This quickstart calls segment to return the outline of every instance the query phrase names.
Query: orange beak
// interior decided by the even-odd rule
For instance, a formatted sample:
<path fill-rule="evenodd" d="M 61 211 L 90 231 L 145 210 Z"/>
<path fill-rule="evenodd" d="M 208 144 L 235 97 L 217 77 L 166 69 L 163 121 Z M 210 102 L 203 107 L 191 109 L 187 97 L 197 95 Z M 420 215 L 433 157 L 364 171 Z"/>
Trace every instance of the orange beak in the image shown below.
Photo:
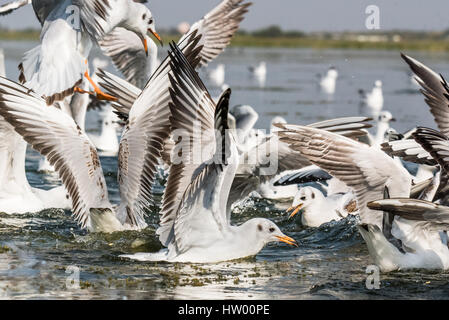
<path fill-rule="evenodd" d="M 146 56 L 148 57 L 148 51 L 149 53 L 147 39 L 145 38 L 143 38 L 142 43 L 143 43 Z"/>
<path fill-rule="evenodd" d="M 295 207 L 291 207 L 286 210 L 286 212 L 289 212 L 293 210 L 294 211 L 290 214 L 289 219 L 293 218 L 301 209 L 303 207 L 303 203 L 301 203 Z"/>
<path fill-rule="evenodd" d="M 298 247 L 298 245 L 297 241 L 290 237 L 286 236 L 276 236 L 277 239 L 281 242 L 288 243 L 286 244 L 292 245 Z"/>
<path fill-rule="evenodd" d="M 158 33 L 154 31 L 150 28 L 147 30 L 160 42 L 161 46 L 163 46 L 163 42 L 161 38 Z"/>

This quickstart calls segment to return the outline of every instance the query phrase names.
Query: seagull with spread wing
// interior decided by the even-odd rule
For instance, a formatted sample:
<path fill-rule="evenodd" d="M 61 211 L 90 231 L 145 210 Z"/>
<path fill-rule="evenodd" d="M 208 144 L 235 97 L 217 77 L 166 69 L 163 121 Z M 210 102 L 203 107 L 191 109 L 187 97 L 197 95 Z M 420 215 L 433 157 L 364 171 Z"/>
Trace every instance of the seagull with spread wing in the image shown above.
<path fill-rule="evenodd" d="M 172 84 L 170 92 L 173 101 L 170 105 L 171 115 L 171 130 L 179 136 L 174 150 L 182 150 L 179 161 L 172 163 L 163 200 L 160 223 L 157 233 L 161 242 L 168 248 L 156 253 L 140 253 L 122 256 L 129 258 L 145 261 L 163 260 L 173 262 L 193 262 L 200 263 L 226 261 L 256 255 L 268 242 L 281 241 L 296 246 L 296 241 L 282 233 L 278 226 L 269 220 L 257 218 L 251 219 L 239 226 L 232 225 L 230 219 L 230 211 L 225 207 L 238 163 L 238 153 L 233 132 L 228 127 L 227 119 L 231 90 L 225 90 L 216 105 L 200 78 L 178 48 L 174 45 L 170 64 L 174 75 L 169 77 Z M 195 151 L 199 146 L 201 157 Z"/>
<path fill-rule="evenodd" d="M 101 46 L 105 54 L 111 57 L 115 65 L 125 76 L 126 80 L 106 72 L 99 75 L 103 80 L 100 84 L 108 94 L 118 98 L 116 104 L 119 112 L 126 116 L 133 102 L 141 92 L 141 88 L 145 85 L 155 67 L 153 63 L 157 54 L 155 48 L 149 50 L 148 57 L 137 53 L 141 45 L 136 39 L 136 37 L 121 29 L 116 28 L 111 34 L 106 36 L 101 42 Z M 200 59 L 193 67 L 198 68 L 205 66 L 223 52 L 230 42 L 247 12 L 251 3 L 246 3 L 242 0 L 224 0 L 198 21 L 192 25 L 188 32 L 183 35 L 177 44 L 184 52 L 185 45 L 192 36 L 201 36 L 201 40 L 198 44 Z"/>
<path fill-rule="evenodd" d="M 368 224 L 359 226 L 360 231 L 367 244 L 371 255 L 379 267 L 384 271 L 416 268 L 437 269 L 449 270 L 449 255 L 447 231 L 449 224 L 449 207 L 433 202 L 440 182 L 440 176 L 447 180 L 449 165 L 447 156 L 449 152 L 449 138 L 442 133 L 432 129 L 419 127 L 412 135 L 416 142 L 429 152 L 441 169 L 436 175 L 430 192 L 425 192 L 417 199 L 411 199 L 404 197 L 388 197 L 368 203 L 369 209 L 378 210 L 384 213 L 384 222 L 382 228 Z"/>
<path fill-rule="evenodd" d="M 33 0 L 32 4 L 35 12 L 42 25 L 40 44 L 25 54 L 22 62 L 19 66 L 21 83 L 38 94 L 45 97 L 48 106 L 71 95 L 75 92 L 79 92 L 95 94 L 98 99 L 115 100 L 115 98 L 102 92 L 89 75 L 87 61 L 92 47 L 117 26 L 133 31 L 141 40 L 143 52 L 148 50 L 146 37 L 148 32 L 152 33 L 159 38 L 155 31 L 154 20 L 150 11 L 144 4 L 130 0 Z M 93 93 L 80 88 L 83 78 L 87 78 L 94 89 Z"/>
<path fill-rule="evenodd" d="M 151 192 L 157 166 L 160 160 L 164 142 L 170 134 L 170 81 L 166 81 L 171 71 L 169 63 L 163 62 L 161 66 L 154 74 L 132 107 L 120 142 L 118 179 L 121 201 L 117 207 L 110 203 L 106 184 L 101 165 L 96 149 L 86 134 L 69 115 L 57 108 L 49 108 L 43 98 L 19 84 L 0 77 L 0 115 L 35 149 L 48 158 L 49 163 L 54 166 L 70 196 L 74 218 L 82 227 L 94 232 L 112 232 L 127 229 L 140 229 L 146 226 L 144 216 L 152 200 Z M 194 62 L 199 50 L 191 51 L 198 44 L 198 40 L 189 42 L 186 51 Z"/>

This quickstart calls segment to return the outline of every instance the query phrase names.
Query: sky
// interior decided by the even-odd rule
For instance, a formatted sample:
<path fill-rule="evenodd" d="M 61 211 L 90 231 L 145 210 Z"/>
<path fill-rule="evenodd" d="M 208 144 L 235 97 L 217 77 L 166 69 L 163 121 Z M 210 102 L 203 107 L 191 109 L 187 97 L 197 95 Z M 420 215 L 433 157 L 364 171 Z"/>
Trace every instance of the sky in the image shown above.
<path fill-rule="evenodd" d="M 375 5 L 379 6 L 380 30 L 390 30 L 394 29 L 411 30 L 439 31 L 449 29 L 449 0 L 431 0 L 427 1 L 419 0 L 252 0 L 253 4 L 242 25 L 242 29 L 251 30 L 259 29 L 271 25 L 279 25 L 285 30 L 300 30 L 308 32 L 319 31 L 366 31 L 365 22 L 367 18 L 365 10 L 368 5 Z M 169 28 L 175 26 L 184 21 L 192 23 L 200 18 L 208 11 L 221 1 L 219 0 L 149 0 L 148 5 L 152 12 L 156 22 L 156 26 L 160 28 Z M 12 29 L 40 28 L 30 5 L 6 17 L 0 16 L 0 26 Z M 0 0 L 1 5 L 11 0 Z"/>

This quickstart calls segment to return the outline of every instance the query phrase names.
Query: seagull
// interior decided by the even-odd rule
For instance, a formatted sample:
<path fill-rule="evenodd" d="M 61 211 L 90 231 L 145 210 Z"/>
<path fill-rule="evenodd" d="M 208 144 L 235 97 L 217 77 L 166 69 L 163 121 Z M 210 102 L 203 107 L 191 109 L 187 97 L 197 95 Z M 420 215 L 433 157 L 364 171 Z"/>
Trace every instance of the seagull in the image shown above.
<path fill-rule="evenodd" d="M 146 37 L 147 31 L 160 38 L 154 30 L 154 20 L 150 11 L 145 5 L 131 0 L 114 0 L 110 1 L 96 0 L 65 0 L 61 1 L 52 0 L 48 1 L 32 1 L 33 7 L 36 14 L 43 27 L 41 33 L 41 44 L 25 54 L 23 61 L 19 66 L 20 72 L 20 82 L 38 94 L 44 96 L 48 105 L 52 105 L 55 101 L 59 101 L 76 92 L 95 94 L 97 98 L 115 101 L 115 98 L 102 92 L 89 76 L 87 62 L 92 46 L 108 33 L 118 26 L 132 31 L 140 37 L 143 45 L 143 50 L 147 50 Z M 79 87 L 84 77 L 94 86 L 94 93 L 86 91 Z"/>
<path fill-rule="evenodd" d="M 353 192 L 356 197 L 361 222 L 382 227 L 382 215 L 370 209 L 366 206 L 368 202 L 382 198 L 385 185 L 389 188 L 392 195 L 396 197 L 409 197 L 412 179 L 407 170 L 382 151 L 350 138 L 320 129 L 304 126 L 279 124 L 279 128 L 284 129 L 278 133 L 281 141 L 288 144 L 290 148 L 298 152 L 311 162 L 346 184 Z"/>
<path fill-rule="evenodd" d="M 0 15 L 7 15 L 14 11 L 15 10 L 24 6 L 32 3 L 32 0 L 18 0 L 16 1 L 12 1 L 3 5 L 0 6 Z"/>
<path fill-rule="evenodd" d="M 332 221 L 338 221 L 346 217 L 350 214 L 357 214 L 357 206 L 355 196 L 351 193 L 353 192 L 333 194 L 326 196 L 318 189 L 310 186 L 305 187 L 301 187 L 295 196 L 291 207 L 286 211 L 291 213 L 289 218 L 293 218 L 297 213 L 301 211 L 301 221 L 304 226 L 314 227 L 318 227 L 323 224 Z"/>
<path fill-rule="evenodd" d="M 449 103 L 447 96 L 447 92 L 449 92 L 449 87 L 444 77 L 410 56 L 401 53 L 401 56 L 411 69 L 415 75 L 417 81 L 423 89 L 421 91 L 425 97 L 425 101 L 428 106 L 438 128 L 444 135 L 449 136 L 449 111 L 447 107 Z M 396 156 L 400 157 L 404 160 L 414 162 L 420 164 L 417 174 L 416 181 L 422 181 L 433 176 L 434 167 L 437 164 L 431 155 L 420 146 L 411 136 L 414 131 L 412 130 L 402 140 L 387 142 L 382 145 L 382 150 L 392 156 Z"/>
<path fill-rule="evenodd" d="M 367 93 L 366 94 L 363 90 L 359 90 L 359 92 L 362 97 L 362 103 L 367 106 L 370 111 L 372 115 L 377 116 L 382 109 L 383 108 L 384 100 L 382 90 L 382 81 L 380 80 L 376 80 L 373 88 L 371 92 Z"/>
<path fill-rule="evenodd" d="M 208 77 L 216 87 L 220 87 L 224 84 L 225 80 L 225 65 L 221 63 L 222 64 L 219 64 L 213 69 L 208 72 Z"/>
<path fill-rule="evenodd" d="M 449 270 L 449 252 L 446 232 L 449 220 L 447 220 L 449 208 L 432 202 L 435 197 L 436 191 L 440 182 L 439 174 L 435 174 L 435 186 L 431 188 L 432 192 L 425 193 L 418 199 L 399 198 L 386 196 L 383 200 L 373 201 L 367 204 L 371 209 L 384 211 L 384 224 L 382 229 L 368 224 L 359 227 L 361 233 L 367 244 L 371 255 L 382 271 L 387 272 L 396 270 L 420 268 Z M 418 127 L 413 137 L 420 145 L 432 155 L 442 169 L 440 178 L 447 180 L 447 174 L 449 167 L 447 160 L 447 155 L 449 151 L 449 138 L 440 132 L 427 128 Z"/>
<path fill-rule="evenodd" d="M 106 156 L 116 156 L 119 150 L 119 141 L 117 137 L 117 129 L 119 120 L 117 115 L 116 115 L 111 107 L 107 106 L 106 110 L 99 112 L 102 122 L 100 131 L 100 135 L 88 134 L 89 137 L 92 142 L 101 155 Z"/>
<path fill-rule="evenodd" d="M 44 190 L 31 187 L 26 177 L 25 171 L 26 143 L 0 115 L 0 200 L 0 212 L 11 214 L 14 213 L 24 214 L 22 213 L 37 212 L 51 208 L 56 208 L 71 209 L 71 204 L 63 187 L 56 187 L 50 190 Z M 5 77 L 4 67 L 4 60 L 3 51 L 0 49 L 0 77 Z M 0 88 L 0 94 L 4 93 Z"/>
<path fill-rule="evenodd" d="M 245 3 L 244 0 L 224 0 L 210 11 L 201 19 L 192 25 L 188 32 L 181 37 L 177 44 L 189 60 L 191 64 L 195 63 L 194 67 L 199 68 L 207 65 L 225 50 L 246 14 L 251 3 Z M 148 64 L 148 58 L 139 59 L 143 56 L 134 54 L 132 50 L 128 51 L 128 47 L 121 45 L 128 40 L 122 38 L 115 46 L 112 42 L 108 45 L 110 48 L 117 47 L 122 48 L 122 51 L 104 50 L 105 54 L 110 56 L 115 65 L 125 76 L 126 80 L 120 78 L 107 72 L 100 72 L 99 76 L 102 78 L 101 86 L 105 89 L 108 94 L 112 95 L 118 99 L 113 106 L 115 107 L 122 117 L 126 117 L 133 103 L 141 93 L 140 84 L 146 83 L 151 74 L 142 71 L 149 69 L 141 66 Z M 200 40 L 192 50 L 193 51 L 199 50 L 200 59 L 197 61 L 190 60 L 188 54 L 185 50 L 192 41 L 200 36 Z M 101 44 L 103 48 L 107 47 L 104 40 Z M 149 52 L 149 55 L 154 54 L 154 49 L 153 53 Z M 136 59 L 130 59 L 131 56 Z"/>
<path fill-rule="evenodd" d="M 265 84 L 266 80 L 267 69 L 265 61 L 261 61 L 258 66 L 251 66 L 248 68 L 251 74 L 259 83 L 262 87 Z"/>
<path fill-rule="evenodd" d="M 70 196 L 74 218 L 82 227 L 92 232 L 112 232 L 130 229 L 137 230 L 147 227 L 143 216 L 151 202 L 151 188 L 156 174 L 158 161 L 161 156 L 164 141 L 168 138 L 170 129 L 170 98 L 169 63 L 167 58 L 152 77 L 132 107 L 120 142 L 118 181 L 121 199 L 120 205 L 115 206 L 110 203 L 106 184 L 97 150 L 87 135 L 68 114 L 54 107 L 47 107 L 46 102 L 42 97 L 23 86 L 7 79 L 0 77 L 0 114 L 35 149 L 47 157 L 50 163 L 54 166 Z M 190 50 L 198 41 L 193 41 L 186 50 L 192 54 L 193 61 L 197 59 Z"/>
<path fill-rule="evenodd" d="M 388 131 L 390 128 L 390 122 L 395 122 L 396 120 L 391 113 L 392 112 L 386 111 L 381 111 L 378 116 L 377 119 L 376 125 L 377 129 L 376 133 L 374 136 L 370 136 L 371 140 L 371 145 L 380 147 L 381 144 L 385 142 L 387 137 L 386 135 Z"/>
<path fill-rule="evenodd" d="M 282 132 L 273 129 L 273 133 L 264 139 L 264 141 L 248 151 L 240 155 L 239 164 L 228 201 L 228 206 L 230 207 L 246 198 L 251 192 L 256 191 L 262 196 L 270 197 L 274 199 L 285 198 L 293 198 L 297 191 L 297 186 L 286 187 L 273 185 L 280 177 L 280 173 L 286 173 L 290 170 L 298 170 L 310 165 L 312 163 L 299 152 L 291 147 L 286 143 L 279 140 L 278 134 Z M 366 122 L 371 119 L 364 117 L 347 117 L 343 118 L 332 119 L 308 125 L 309 126 L 331 131 L 340 134 L 355 137 L 359 137 L 366 134 L 365 128 L 369 128 L 371 126 Z M 280 128 L 285 125 L 281 123 L 273 123 L 273 126 Z"/>
<path fill-rule="evenodd" d="M 148 56 L 143 53 L 141 41 L 137 35 L 123 28 L 115 28 L 111 33 L 107 35 L 99 42 L 103 53 L 110 57 L 117 68 L 125 77 L 128 82 L 134 86 L 140 89 L 145 85 L 152 74 L 159 64 L 157 59 L 158 47 L 151 38 L 147 37 L 148 47 Z M 201 61 L 197 67 L 205 66 L 219 55 L 229 44 L 234 34 L 238 29 L 240 23 L 243 19 L 251 3 L 244 3 L 244 0 L 223 0 L 200 20 L 194 23 L 178 42 L 179 47 L 194 31 L 202 35 L 202 46 Z"/>
<path fill-rule="evenodd" d="M 203 83 L 176 45 L 172 45 L 173 51 L 170 63 L 174 76 L 170 78 L 173 88 L 170 92 L 173 103 L 170 103 L 171 117 L 171 130 L 179 132 L 183 138 L 177 143 L 183 147 L 180 162 L 171 164 L 166 190 L 164 194 L 159 227 L 157 233 L 162 244 L 168 248 L 156 253 L 142 253 L 121 256 L 142 261 L 158 261 L 204 263 L 232 260 L 255 255 L 269 242 L 280 241 L 293 245 L 297 245 L 296 241 L 282 233 L 278 226 L 268 219 L 254 218 L 238 226 L 230 225 L 230 212 L 226 210 L 225 204 L 238 163 L 238 155 L 232 131 L 228 130 L 227 119 L 231 89 L 226 90 L 216 105 Z M 192 152 L 195 146 L 200 146 L 202 151 L 200 158 Z M 196 133 L 198 126 L 201 131 Z"/>
<path fill-rule="evenodd" d="M 325 93 L 331 95 L 335 93 L 336 83 L 336 81 L 338 77 L 338 72 L 336 68 L 334 67 L 330 67 L 327 72 L 326 76 L 320 78 L 320 82 L 319 82 L 321 90 Z"/>
<path fill-rule="evenodd" d="M 234 126 L 237 144 L 238 149 L 240 153 L 244 153 L 259 143 L 264 137 L 259 130 L 254 130 L 254 127 L 259 117 L 258 113 L 249 105 L 236 105 L 231 109 L 230 114 L 236 122 Z"/>

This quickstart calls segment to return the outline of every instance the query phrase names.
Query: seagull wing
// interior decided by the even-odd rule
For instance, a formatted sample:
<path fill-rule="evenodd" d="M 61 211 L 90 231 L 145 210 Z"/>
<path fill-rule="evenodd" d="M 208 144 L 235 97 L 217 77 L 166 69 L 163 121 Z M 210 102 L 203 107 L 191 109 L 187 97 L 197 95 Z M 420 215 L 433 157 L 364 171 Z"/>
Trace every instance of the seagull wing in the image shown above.
<path fill-rule="evenodd" d="M 73 215 L 83 228 L 89 224 L 89 214 L 91 208 L 110 208 L 106 185 L 97 151 L 85 133 L 77 126 L 72 118 L 60 110 L 54 107 L 48 107 L 43 99 L 22 86 L 4 78 L 0 78 L 0 113 L 32 147 L 44 155 L 55 168 L 62 180 L 72 200 Z"/>
<path fill-rule="evenodd" d="M 124 207 L 120 212 L 122 221 L 134 226 L 143 226 L 145 210 L 151 204 L 152 198 L 151 193 L 158 165 L 161 160 L 165 142 L 170 136 L 170 109 L 169 104 L 172 100 L 170 96 L 171 84 L 169 80 L 170 64 L 166 63 L 155 72 L 143 91 L 130 109 L 129 116 L 120 144 L 119 155 L 119 173 L 118 177 L 120 185 L 121 202 Z"/>
<path fill-rule="evenodd" d="M 206 226 L 205 231 L 214 234 L 226 225 L 227 218 L 225 212 L 227 193 L 223 191 L 224 186 L 211 188 L 210 184 L 217 185 L 219 179 L 223 179 L 224 174 L 233 174 L 228 171 L 226 154 L 221 147 L 225 145 L 222 140 L 226 138 L 227 118 L 230 90 L 224 92 L 217 107 L 198 75 L 179 50 L 174 47 L 171 64 L 175 76 L 170 77 L 173 87 L 171 93 L 173 102 L 170 106 L 172 115 L 171 122 L 176 144 L 173 154 L 178 155 L 181 150 L 181 159 L 173 159 L 162 206 L 160 226 L 157 232 L 162 243 L 167 246 L 171 245 L 176 246 L 177 253 L 186 250 L 196 239 L 191 238 L 198 233 L 188 232 L 195 228 L 195 221 L 199 221 L 200 225 Z M 204 208 L 218 197 L 220 204 L 212 212 L 199 209 L 193 210 L 197 203 L 199 208 Z M 221 133 L 221 139 L 216 139 L 216 129 Z M 218 154 L 221 158 L 218 164 L 213 160 Z"/>
<path fill-rule="evenodd" d="M 445 135 L 449 135 L 449 86 L 444 78 L 420 62 L 406 55 L 402 54 L 402 57 L 410 67 L 417 77 L 417 81 L 421 85 L 422 89 L 421 91 L 425 97 L 425 100 L 428 105 L 436 123 L 440 131 Z"/>
<path fill-rule="evenodd" d="M 100 71 L 97 75 L 101 78 L 100 85 L 105 88 L 106 93 L 118 98 L 118 101 L 112 105 L 116 110 L 119 115 L 123 118 L 126 118 L 132 105 L 142 92 L 142 90 L 125 80 L 104 71 Z M 191 65 L 197 65 L 201 59 L 198 55 L 202 48 L 201 41 L 201 36 L 194 32 L 179 46 Z M 168 56 L 167 56 L 155 72 L 156 73 L 161 69 L 166 70 L 169 66 L 170 60 Z M 167 76 L 166 81 L 169 81 Z M 149 81 L 151 83 L 151 77 Z"/>
<path fill-rule="evenodd" d="M 323 130 L 304 126 L 283 125 L 286 131 L 279 132 L 281 141 L 288 143 L 292 149 L 298 151 L 313 163 L 348 185 L 355 192 L 362 222 L 376 225 L 381 227 L 382 215 L 373 211 L 366 207 L 366 203 L 383 197 L 384 186 L 388 186 L 390 193 L 394 196 L 409 196 L 411 183 L 410 175 L 403 167 L 399 167 L 391 158 L 381 151 L 367 146 L 359 142 L 340 135 Z"/>
<path fill-rule="evenodd" d="M 16 1 L 12 1 L 7 3 L 0 6 L 0 15 L 7 15 L 14 11 L 15 10 L 24 6 L 31 3 L 31 0 L 18 0 Z"/>
<path fill-rule="evenodd" d="M 201 67 L 206 65 L 224 51 L 224 50 L 230 43 L 233 36 L 238 29 L 240 24 L 248 10 L 251 3 L 244 3 L 244 0 L 224 0 L 208 13 L 203 18 L 192 25 L 190 29 L 181 39 L 178 44 L 182 42 L 189 33 L 196 31 L 203 36 L 203 48 L 200 54 L 202 59 L 197 67 Z"/>

